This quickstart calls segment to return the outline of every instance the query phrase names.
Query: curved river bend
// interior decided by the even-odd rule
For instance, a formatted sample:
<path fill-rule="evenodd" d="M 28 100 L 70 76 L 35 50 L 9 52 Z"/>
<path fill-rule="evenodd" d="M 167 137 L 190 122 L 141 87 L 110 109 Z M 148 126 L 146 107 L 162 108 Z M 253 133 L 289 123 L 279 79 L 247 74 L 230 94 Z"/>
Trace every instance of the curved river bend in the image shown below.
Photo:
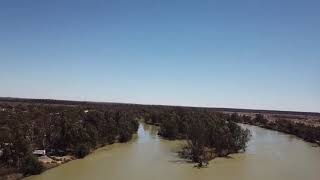
<path fill-rule="evenodd" d="M 104 147 L 97 150 L 83 159 L 72 161 L 56 168 L 51 169 L 39 175 L 25 178 L 31 180 L 69 180 L 73 179 L 80 180 L 153 180 L 195 180 L 195 179 L 208 180 L 216 179 L 231 180 L 320 180 L 320 148 L 313 147 L 313 144 L 308 143 L 289 135 L 252 126 L 244 125 L 242 126 L 251 130 L 252 136 L 245 153 L 231 155 L 231 158 L 218 158 L 211 161 L 208 168 L 197 169 L 193 167 L 193 164 L 187 163 L 178 157 L 176 153 L 183 144 L 181 141 L 169 141 L 161 139 L 157 135 L 157 127 L 141 123 L 139 127 L 138 134 L 129 143 L 121 144 L 115 144 Z"/>

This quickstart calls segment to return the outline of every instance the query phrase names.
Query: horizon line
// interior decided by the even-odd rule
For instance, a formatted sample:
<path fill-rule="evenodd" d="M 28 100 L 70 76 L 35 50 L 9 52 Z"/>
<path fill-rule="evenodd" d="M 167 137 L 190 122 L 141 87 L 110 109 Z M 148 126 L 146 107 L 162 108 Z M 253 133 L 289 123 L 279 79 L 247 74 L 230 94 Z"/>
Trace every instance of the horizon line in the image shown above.
<path fill-rule="evenodd" d="M 131 105 L 129 104 L 136 105 L 155 106 L 183 107 L 196 108 L 218 109 L 238 110 L 245 110 L 250 111 L 248 110 L 257 111 L 265 111 L 269 112 L 273 111 L 278 112 L 283 112 L 302 113 L 308 113 L 319 114 L 320 116 L 320 112 L 305 111 L 287 110 L 266 109 L 243 108 L 223 107 L 203 106 L 178 105 L 162 104 L 152 104 L 144 103 L 124 102 L 116 102 L 111 100 L 109 101 L 103 101 L 81 100 L 69 99 L 49 98 L 40 98 L 20 97 L 9 97 L 11 96 L 4 97 L 0 96 L 0 101 L 4 99 L 30 100 L 43 100 L 60 101 L 64 101 L 89 103 L 101 103 L 120 104 L 126 104 Z M 112 99 L 116 99 L 118 98 L 114 98 Z"/>

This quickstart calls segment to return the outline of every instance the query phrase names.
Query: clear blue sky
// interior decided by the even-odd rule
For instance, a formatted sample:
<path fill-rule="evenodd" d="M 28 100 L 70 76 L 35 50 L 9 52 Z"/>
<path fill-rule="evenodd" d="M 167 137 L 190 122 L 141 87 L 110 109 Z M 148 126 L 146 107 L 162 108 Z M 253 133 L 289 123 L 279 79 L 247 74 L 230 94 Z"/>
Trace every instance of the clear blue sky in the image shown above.
<path fill-rule="evenodd" d="M 320 112 L 320 1 L 302 0 L 191 0 L 92 0 L 88 1 L 74 0 L 0 0 L 0 96 L 83 100 L 128 102 L 139 103 L 223 107 L 291 110 Z"/>

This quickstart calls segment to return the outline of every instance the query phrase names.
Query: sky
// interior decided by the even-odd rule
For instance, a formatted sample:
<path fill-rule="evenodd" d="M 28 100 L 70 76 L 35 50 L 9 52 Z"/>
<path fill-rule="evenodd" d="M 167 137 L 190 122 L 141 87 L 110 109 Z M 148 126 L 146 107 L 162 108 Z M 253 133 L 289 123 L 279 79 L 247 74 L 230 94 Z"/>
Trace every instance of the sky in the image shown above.
<path fill-rule="evenodd" d="M 5 97 L 43 98 L 94 101 L 104 101 L 151 104 L 264 109 L 320 112 L 320 1 L 303 0 L 171 0 L 34 0 L 0 0 L 0 96 Z"/>

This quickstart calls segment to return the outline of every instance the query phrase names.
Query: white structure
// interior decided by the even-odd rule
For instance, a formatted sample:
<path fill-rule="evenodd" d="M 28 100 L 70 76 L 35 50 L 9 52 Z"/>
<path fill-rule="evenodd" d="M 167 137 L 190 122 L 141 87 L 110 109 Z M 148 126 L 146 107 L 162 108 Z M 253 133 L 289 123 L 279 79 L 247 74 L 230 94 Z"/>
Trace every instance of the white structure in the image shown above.
<path fill-rule="evenodd" d="M 34 150 L 33 153 L 35 155 L 46 155 L 46 150 Z"/>

